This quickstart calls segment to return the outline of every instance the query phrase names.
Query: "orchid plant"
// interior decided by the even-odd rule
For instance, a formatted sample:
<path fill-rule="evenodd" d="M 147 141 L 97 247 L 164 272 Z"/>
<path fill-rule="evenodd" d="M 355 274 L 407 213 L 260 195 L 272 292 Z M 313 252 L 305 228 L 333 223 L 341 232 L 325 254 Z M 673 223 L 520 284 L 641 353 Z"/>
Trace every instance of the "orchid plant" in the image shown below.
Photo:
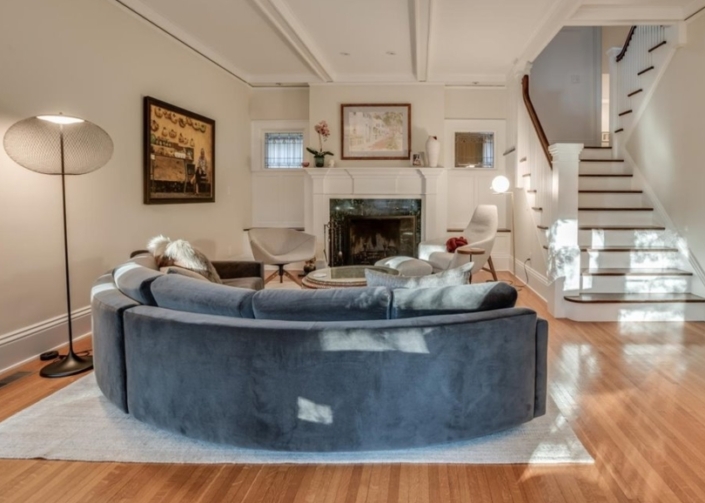
<path fill-rule="evenodd" d="M 314 128 L 319 138 L 319 149 L 315 150 L 309 147 L 305 149 L 313 155 L 316 162 L 316 166 L 322 167 L 326 155 L 335 155 L 331 152 L 323 149 L 323 143 L 327 140 L 330 134 L 329 126 L 325 120 L 318 123 Z"/>

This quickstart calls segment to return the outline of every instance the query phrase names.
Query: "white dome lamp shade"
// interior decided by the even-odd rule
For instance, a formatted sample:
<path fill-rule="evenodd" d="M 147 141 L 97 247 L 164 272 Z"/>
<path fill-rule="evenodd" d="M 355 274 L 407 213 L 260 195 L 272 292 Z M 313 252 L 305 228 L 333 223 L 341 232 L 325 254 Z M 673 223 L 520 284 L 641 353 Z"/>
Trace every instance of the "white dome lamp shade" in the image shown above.
<path fill-rule="evenodd" d="M 28 118 L 16 123 L 8 129 L 4 136 L 3 145 L 9 157 L 22 167 L 38 173 L 61 176 L 63 216 L 65 270 L 68 336 L 68 354 L 41 368 L 40 375 L 44 377 L 66 377 L 90 370 L 93 366 L 93 358 L 76 355 L 73 346 L 73 336 L 67 229 L 65 176 L 86 174 L 101 168 L 109 161 L 113 153 L 113 143 L 109 135 L 99 126 L 79 118 L 60 115 L 44 115 Z"/>
<path fill-rule="evenodd" d="M 491 187 L 494 192 L 498 194 L 504 193 L 508 191 L 510 187 L 510 183 L 509 179 L 505 176 L 499 175 L 492 180 Z"/>

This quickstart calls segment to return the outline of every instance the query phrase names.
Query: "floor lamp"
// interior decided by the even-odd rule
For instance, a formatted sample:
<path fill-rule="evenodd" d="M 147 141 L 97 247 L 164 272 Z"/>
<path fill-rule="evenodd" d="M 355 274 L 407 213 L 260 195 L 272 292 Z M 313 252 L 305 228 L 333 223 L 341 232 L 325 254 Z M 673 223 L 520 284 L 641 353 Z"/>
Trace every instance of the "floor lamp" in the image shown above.
<path fill-rule="evenodd" d="M 515 233 L 514 210 L 514 194 L 512 190 L 510 190 L 510 182 L 507 177 L 500 175 L 492 179 L 491 187 L 494 194 L 498 195 L 509 194 L 511 202 L 511 236 L 512 258 L 512 272 L 515 278 L 516 276 L 516 265 L 515 242 Z"/>
<path fill-rule="evenodd" d="M 75 353 L 73 345 L 73 336 L 68 247 L 65 179 L 67 175 L 82 175 L 98 169 L 108 162 L 113 152 L 113 144 L 109 135 L 98 126 L 82 119 L 61 115 L 45 115 L 29 118 L 18 122 L 9 128 L 4 137 L 4 147 L 9 157 L 22 167 L 39 173 L 51 175 L 60 175 L 62 195 L 65 279 L 69 347 L 67 355 L 42 368 L 39 374 L 44 377 L 66 377 L 86 371 L 93 367 L 92 357 L 79 356 Z"/>

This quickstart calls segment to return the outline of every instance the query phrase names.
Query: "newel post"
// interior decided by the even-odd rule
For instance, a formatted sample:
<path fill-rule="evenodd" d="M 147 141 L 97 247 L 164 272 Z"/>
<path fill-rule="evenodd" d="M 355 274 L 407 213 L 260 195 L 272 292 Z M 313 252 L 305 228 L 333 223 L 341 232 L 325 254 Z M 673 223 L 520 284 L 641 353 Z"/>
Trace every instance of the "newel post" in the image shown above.
<path fill-rule="evenodd" d="M 620 158 L 621 137 L 626 133 L 614 133 L 619 127 L 619 113 L 624 110 L 619 109 L 623 91 L 621 80 L 620 64 L 616 61 L 617 55 L 622 51 L 617 46 L 607 51 L 609 63 L 609 114 L 610 144 L 612 147 L 613 158 Z"/>
<path fill-rule="evenodd" d="M 552 283 L 549 288 L 548 303 L 549 312 L 556 318 L 565 317 L 564 296 L 574 294 L 580 287 L 580 250 L 578 240 L 578 190 L 580 157 L 584 144 L 554 144 L 549 147 L 553 160 L 553 168 L 551 174 L 550 226 L 548 233 L 547 277 Z"/>

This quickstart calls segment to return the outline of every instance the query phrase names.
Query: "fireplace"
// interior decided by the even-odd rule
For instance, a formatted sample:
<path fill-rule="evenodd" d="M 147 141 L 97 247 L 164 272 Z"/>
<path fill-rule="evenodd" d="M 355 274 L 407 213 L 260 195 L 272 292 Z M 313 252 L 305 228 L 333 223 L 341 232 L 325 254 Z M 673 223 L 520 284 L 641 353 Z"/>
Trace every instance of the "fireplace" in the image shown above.
<path fill-rule="evenodd" d="M 421 233 L 421 199 L 330 199 L 330 223 L 326 226 L 327 235 L 326 259 L 330 266 L 351 265 L 371 265 L 383 258 L 396 255 L 415 256 Z"/>

